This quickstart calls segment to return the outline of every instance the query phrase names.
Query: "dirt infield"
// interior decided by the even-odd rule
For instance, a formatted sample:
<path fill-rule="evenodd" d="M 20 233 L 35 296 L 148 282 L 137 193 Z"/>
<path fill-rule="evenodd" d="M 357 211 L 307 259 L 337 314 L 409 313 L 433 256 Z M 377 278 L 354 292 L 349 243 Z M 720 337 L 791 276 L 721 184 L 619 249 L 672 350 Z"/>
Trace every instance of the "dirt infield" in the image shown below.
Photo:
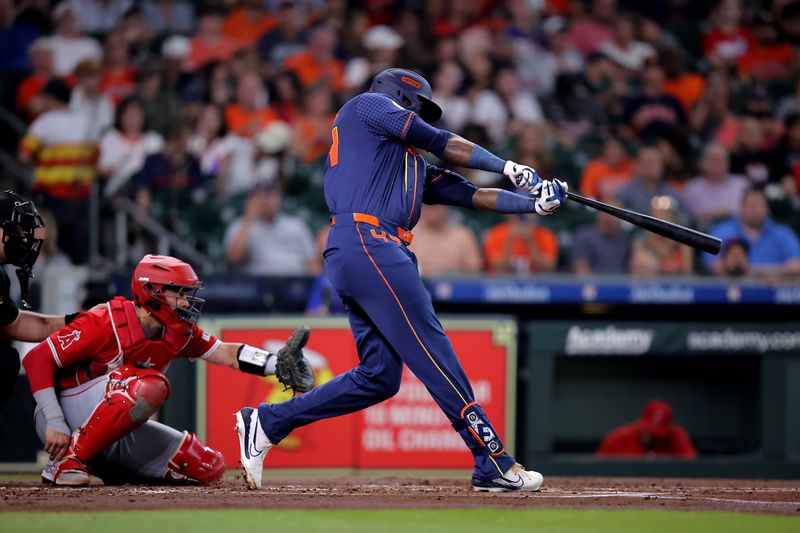
<path fill-rule="evenodd" d="M 616 478 L 556 478 L 548 478 L 541 492 L 533 494 L 508 493 L 500 494 L 472 493 L 466 481 L 450 479 L 373 478 L 265 479 L 264 490 L 247 491 L 240 479 L 226 479 L 214 487 L 137 486 L 105 487 L 101 485 L 77 489 L 45 487 L 35 482 L 0 482 L 0 511 L 79 511 L 190 508 L 279 508 L 283 509 L 328 508 L 453 508 L 491 507 L 512 508 L 637 508 L 683 510 L 711 510 L 800 515 L 800 485 L 796 482 L 777 481 Z"/>

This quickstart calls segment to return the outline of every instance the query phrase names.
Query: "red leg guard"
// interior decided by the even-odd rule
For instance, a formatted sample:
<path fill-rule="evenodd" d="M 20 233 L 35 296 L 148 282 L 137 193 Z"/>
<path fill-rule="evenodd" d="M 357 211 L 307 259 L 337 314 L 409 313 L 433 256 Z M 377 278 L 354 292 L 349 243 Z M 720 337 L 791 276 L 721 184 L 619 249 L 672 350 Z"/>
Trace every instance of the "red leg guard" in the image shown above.
<path fill-rule="evenodd" d="M 87 420 L 73 436 L 69 452 L 85 463 L 89 462 L 110 445 L 135 430 L 147 421 L 149 417 L 157 411 L 169 396 L 170 388 L 169 382 L 163 374 L 155 370 L 126 366 L 110 373 L 104 400 L 97 405 Z"/>
<path fill-rule="evenodd" d="M 202 485 L 208 485 L 220 480 L 225 471 L 225 462 L 221 453 L 206 446 L 193 433 L 185 432 L 183 440 L 177 451 L 169 461 L 165 479 L 176 481 L 194 483 Z"/>

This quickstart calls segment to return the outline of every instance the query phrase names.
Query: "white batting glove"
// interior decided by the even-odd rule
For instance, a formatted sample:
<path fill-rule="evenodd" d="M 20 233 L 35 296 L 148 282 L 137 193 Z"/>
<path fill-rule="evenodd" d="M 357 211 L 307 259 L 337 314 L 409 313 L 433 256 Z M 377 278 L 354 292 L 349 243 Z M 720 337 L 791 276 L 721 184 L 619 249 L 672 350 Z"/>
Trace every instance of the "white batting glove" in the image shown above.
<path fill-rule="evenodd" d="M 521 165 L 509 160 L 505 164 L 503 174 L 508 177 L 515 186 L 533 194 L 535 187 L 543 181 L 535 170 L 529 166 Z"/>
<path fill-rule="evenodd" d="M 541 216 L 547 216 L 553 214 L 558 207 L 566 200 L 566 194 L 568 191 L 568 183 L 557 179 L 550 181 L 542 181 L 536 185 L 534 192 L 532 193 L 535 198 L 535 209 L 537 214 Z"/>

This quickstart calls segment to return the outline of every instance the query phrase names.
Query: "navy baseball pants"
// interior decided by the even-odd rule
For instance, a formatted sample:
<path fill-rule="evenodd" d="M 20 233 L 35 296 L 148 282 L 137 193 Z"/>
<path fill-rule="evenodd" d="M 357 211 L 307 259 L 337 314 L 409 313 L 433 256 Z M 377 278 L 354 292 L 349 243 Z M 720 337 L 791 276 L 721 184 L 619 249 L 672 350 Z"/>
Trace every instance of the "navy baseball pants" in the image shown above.
<path fill-rule="evenodd" d="M 352 214 L 339 214 L 331 231 L 324 254 L 326 274 L 344 301 L 360 359 L 358 366 L 309 392 L 278 404 L 261 404 L 258 409 L 261 424 L 271 442 L 278 443 L 294 429 L 318 420 L 355 412 L 390 398 L 399 390 L 404 363 L 427 388 L 474 455 L 475 465 L 474 477 L 483 480 L 494 479 L 506 472 L 514 463 L 479 404 L 474 401 L 472 389 L 449 340 L 435 315 L 430 297 L 419 276 L 415 257 L 397 237 L 397 227 L 382 223 L 380 227 L 362 222 L 354 222 Z"/>

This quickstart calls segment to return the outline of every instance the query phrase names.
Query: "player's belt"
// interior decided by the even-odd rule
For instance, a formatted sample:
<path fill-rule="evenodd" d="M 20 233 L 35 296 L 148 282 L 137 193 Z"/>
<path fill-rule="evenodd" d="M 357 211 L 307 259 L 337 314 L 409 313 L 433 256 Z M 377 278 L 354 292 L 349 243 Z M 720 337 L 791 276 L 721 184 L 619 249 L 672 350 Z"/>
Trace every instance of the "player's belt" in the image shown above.
<path fill-rule="evenodd" d="M 377 227 L 381 227 L 382 225 L 377 217 L 362 213 L 352 213 L 352 218 L 354 222 L 365 223 Z M 406 230 L 401 227 L 390 224 L 383 226 L 387 227 L 397 228 L 397 237 L 408 245 L 412 244 L 413 238 L 413 234 L 409 231 Z M 334 215 L 331 219 L 331 224 L 333 227 L 336 223 L 336 219 Z"/>

